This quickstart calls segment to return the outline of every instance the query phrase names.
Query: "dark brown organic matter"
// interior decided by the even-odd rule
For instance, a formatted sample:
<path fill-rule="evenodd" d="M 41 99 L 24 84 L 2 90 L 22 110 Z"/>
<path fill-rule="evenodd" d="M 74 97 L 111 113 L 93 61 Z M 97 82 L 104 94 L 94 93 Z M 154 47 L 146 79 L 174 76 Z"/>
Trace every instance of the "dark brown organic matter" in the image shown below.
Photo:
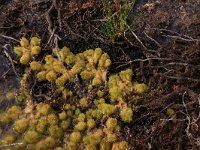
<path fill-rule="evenodd" d="M 185 150 L 192 149 L 196 150 L 200 149 L 200 31 L 200 0 L 153 0 L 149 2 L 146 0 L 137 0 L 128 18 L 128 27 L 121 39 L 114 41 L 103 36 L 98 30 L 102 28 L 106 19 L 103 13 L 101 1 L 91 0 L 73 0 L 69 1 L 61 0 L 41 0 L 37 1 L 33 0 L 1 0 L 0 3 L 0 111 L 5 110 L 9 103 L 5 103 L 2 99 L 6 92 L 13 87 L 19 87 L 18 82 L 19 77 L 24 70 L 16 63 L 17 57 L 12 51 L 13 46 L 19 44 L 15 39 L 19 39 L 23 36 L 29 38 L 35 36 L 40 37 L 45 48 L 45 53 L 52 54 L 52 48 L 67 46 L 71 49 L 73 53 L 78 53 L 90 48 L 100 47 L 110 55 L 113 64 L 109 72 L 111 74 L 128 67 L 133 69 L 137 81 L 146 82 L 151 89 L 149 93 L 141 95 L 140 99 L 128 101 L 135 106 L 134 121 L 130 124 L 124 124 L 123 132 L 129 144 L 131 150 L 144 149 L 170 149 Z M 53 88 L 49 84 L 45 87 L 41 87 L 42 90 L 49 90 L 49 95 L 35 95 L 35 97 L 44 98 L 48 100 Z M 170 116 L 167 112 L 169 108 L 174 110 L 174 116 Z M 30 85 L 37 91 L 33 81 Z"/>

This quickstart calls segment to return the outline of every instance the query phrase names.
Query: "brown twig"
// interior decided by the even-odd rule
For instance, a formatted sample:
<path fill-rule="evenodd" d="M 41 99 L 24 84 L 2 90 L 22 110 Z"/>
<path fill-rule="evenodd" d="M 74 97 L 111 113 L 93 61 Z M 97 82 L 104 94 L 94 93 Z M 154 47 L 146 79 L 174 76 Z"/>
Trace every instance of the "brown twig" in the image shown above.
<path fill-rule="evenodd" d="M 56 0 L 53 0 L 53 4 L 55 9 L 57 10 L 58 14 L 57 18 L 58 18 L 59 28 L 61 31 L 62 27 L 61 16 L 60 12 L 61 12 L 59 7 L 58 6 L 56 2 Z"/>
<path fill-rule="evenodd" d="M 17 72 L 16 71 L 13 61 L 11 57 L 6 50 L 8 50 L 6 46 L 9 44 L 7 44 L 3 46 L 4 50 L 3 51 L 6 56 L 11 64 L 13 70 L 17 78 L 19 78 L 19 76 Z"/>
<path fill-rule="evenodd" d="M 89 40 L 84 37 L 74 32 L 71 28 L 67 22 L 66 24 L 65 24 L 68 29 L 73 36 L 74 34 L 74 36 L 84 40 L 84 41 L 88 41 Z"/>
<path fill-rule="evenodd" d="M 145 36 L 155 43 L 157 46 L 161 48 L 162 47 L 156 40 L 151 37 L 145 32 L 144 31 Z"/>
<path fill-rule="evenodd" d="M 0 148 L 13 147 L 13 146 L 22 145 L 24 143 L 12 143 L 14 144 L 1 145 Z"/>
<path fill-rule="evenodd" d="M 152 58 L 142 59 L 137 59 L 126 62 L 119 62 L 117 63 L 122 63 L 124 64 L 117 66 L 119 67 L 117 67 L 113 69 L 117 69 L 131 64 L 135 62 L 144 62 L 154 60 L 168 61 L 172 60 L 174 59 L 167 58 L 163 58 L 156 57 Z"/>
<path fill-rule="evenodd" d="M 45 45 L 44 49 L 46 49 L 47 46 L 51 41 L 55 33 L 56 28 L 54 28 L 52 33 L 46 45 Z"/>
<path fill-rule="evenodd" d="M 143 49 L 145 51 L 153 53 L 157 53 L 157 51 L 153 50 L 149 50 L 142 42 L 139 38 L 131 29 L 127 24 L 128 31 L 129 30 L 138 42 L 139 42 Z M 134 45 L 129 39 L 128 41 L 128 37 L 127 39 L 124 31 L 124 36 L 127 41 L 132 45 L 134 46 Z"/>
<path fill-rule="evenodd" d="M 167 37 L 181 40 L 187 42 L 199 42 L 200 40 L 198 39 L 194 39 L 194 38 L 187 35 L 181 35 L 180 33 L 170 30 L 166 29 L 152 28 L 147 28 L 150 29 L 161 31 L 168 32 L 172 34 L 177 34 L 175 35 L 168 35 L 164 36 Z"/>
<path fill-rule="evenodd" d="M 5 73 L 1 75 L 1 78 L 4 78 L 10 70 L 10 67 Z"/>
<path fill-rule="evenodd" d="M 172 39 L 177 39 L 187 42 L 199 42 L 199 40 L 197 39 L 187 39 L 180 36 L 176 36 L 168 35 L 162 35 L 165 37 L 174 38 Z"/>
<path fill-rule="evenodd" d="M 44 2 L 46 3 L 51 0 L 31 0 L 31 4 L 34 5 L 36 5 L 37 3 L 37 5 Z"/>
<path fill-rule="evenodd" d="M 53 35 L 55 36 L 54 39 L 55 46 L 56 52 L 57 58 L 58 56 L 59 61 L 62 61 L 61 57 L 58 51 L 59 50 L 58 45 L 58 38 L 60 40 L 61 39 L 57 34 Z"/>
<path fill-rule="evenodd" d="M 186 80 L 199 83 L 200 81 L 200 79 L 196 79 L 188 77 L 172 76 L 166 74 L 170 72 L 165 72 L 167 73 L 158 73 L 158 75 L 160 75 L 170 79 L 182 80 Z"/>
<path fill-rule="evenodd" d="M 50 14 L 53 9 L 54 5 L 54 2 L 52 2 L 52 4 L 50 8 L 48 10 L 45 15 L 45 18 L 48 24 L 48 30 L 51 35 L 53 31 L 52 28 L 52 22 L 50 18 Z M 55 1 L 57 0 L 52 0 Z"/>
<path fill-rule="evenodd" d="M 47 44 L 50 43 L 51 40 L 54 35 L 54 42 L 56 50 L 57 58 L 58 56 L 59 61 L 61 61 L 61 57 L 58 51 L 58 39 L 61 40 L 61 38 L 56 34 L 55 33 L 55 29 L 52 29 L 52 20 L 51 22 L 50 14 L 54 7 L 57 11 L 58 8 L 57 7 L 56 0 L 53 0 L 52 3 L 51 7 L 49 9 L 46 13 L 45 17 L 48 23 L 48 30 L 50 34 L 50 38 Z"/>
<path fill-rule="evenodd" d="M 2 34 L 0 34 L 0 36 L 4 38 L 13 40 L 17 42 L 21 42 L 20 41 L 12 37 L 7 36 Z"/>

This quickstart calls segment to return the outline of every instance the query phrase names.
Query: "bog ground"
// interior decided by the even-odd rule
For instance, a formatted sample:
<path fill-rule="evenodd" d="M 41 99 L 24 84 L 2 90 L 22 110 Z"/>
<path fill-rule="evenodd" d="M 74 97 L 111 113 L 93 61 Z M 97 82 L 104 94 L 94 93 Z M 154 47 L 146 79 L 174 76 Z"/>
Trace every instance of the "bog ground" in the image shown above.
<path fill-rule="evenodd" d="M 13 51 L 14 46 L 19 45 L 19 42 L 22 37 L 29 39 L 36 37 L 40 38 L 42 51 L 37 60 L 44 61 L 46 55 L 51 55 L 54 48 L 60 48 L 67 46 L 74 55 L 81 53 L 88 49 L 94 49 L 99 47 L 110 56 L 112 63 L 107 73 L 108 77 L 121 71 L 131 68 L 133 72 L 133 80 L 139 83 L 145 83 L 149 88 L 148 92 L 139 94 L 137 100 L 128 98 L 127 105 L 134 106 L 133 111 L 133 121 L 129 123 L 121 123 L 121 138 L 129 143 L 129 149 L 171 149 L 186 150 L 191 149 L 198 150 L 200 147 L 200 42 L 200 0 L 153 0 L 149 1 L 145 0 L 111 1 L 105 1 L 85 0 L 81 1 L 73 0 L 69 1 L 65 0 L 1 0 L 0 5 L 0 113 L 3 113 L 17 101 L 9 101 L 8 92 L 15 91 L 15 97 L 19 96 L 20 81 L 27 68 L 19 63 L 19 58 Z M 38 96 L 39 90 L 36 85 L 40 86 L 42 92 L 54 89 L 49 83 L 41 84 L 37 84 L 34 78 L 29 83 Z M 5 126 L 0 124 L 0 140 L 12 128 L 11 123 Z M 84 94 L 83 90 L 75 88 L 76 81 L 66 86 L 72 87 L 76 94 Z M 59 112 L 61 107 L 57 103 L 54 105 L 47 100 L 42 101 L 49 104 Z M 15 148 L 11 146 L 5 148 L 0 146 L 0 149 Z M 102 118 L 102 124 L 109 118 Z M 38 99 L 33 99 L 34 103 L 39 103 Z M 51 92 L 46 92 L 47 96 L 50 96 Z"/>

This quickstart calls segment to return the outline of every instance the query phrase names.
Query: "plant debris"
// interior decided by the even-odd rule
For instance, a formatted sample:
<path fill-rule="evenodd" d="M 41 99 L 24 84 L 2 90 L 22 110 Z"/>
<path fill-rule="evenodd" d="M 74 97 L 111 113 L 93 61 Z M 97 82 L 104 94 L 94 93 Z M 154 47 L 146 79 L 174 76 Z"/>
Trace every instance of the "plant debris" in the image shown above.
<path fill-rule="evenodd" d="M 199 115 L 200 100 L 199 96 L 200 90 L 200 60 L 199 56 L 200 50 L 199 40 L 200 40 L 199 30 L 200 26 L 199 10 L 200 1 L 168 0 L 154 0 L 150 2 L 145 0 L 140 1 L 136 0 L 132 9 L 129 13 L 125 31 L 120 33 L 120 38 L 107 37 L 98 30 L 105 27 L 107 19 L 103 9 L 103 5 L 101 1 L 87 0 L 81 1 L 45 0 L 35 1 L 17 0 L 13 1 L 9 0 L 0 2 L 0 56 L 1 60 L 0 67 L 0 112 L 4 112 L 12 105 L 16 104 L 16 99 L 23 101 L 24 93 L 16 93 L 15 98 L 9 101 L 6 98 L 6 94 L 19 88 L 19 81 L 26 70 L 26 66 L 22 67 L 18 62 L 18 56 L 15 55 L 12 50 L 14 46 L 19 45 L 18 40 L 22 37 L 29 39 L 33 37 L 40 37 L 43 49 L 37 59 L 44 61 L 46 55 L 53 55 L 52 49 L 67 46 L 74 55 L 84 52 L 85 50 L 97 47 L 101 47 L 104 53 L 108 54 L 112 63 L 109 70 L 108 75 L 115 74 L 128 68 L 133 70 L 133 79 L 140 83 L 146 83 L 150 89 L 148 93 L 138 94 L 138 98 L 133 100 L 129 97 L 128 105 L 134 106 L 134 118 L 132 122 L 128 123 L 122 123 L 121 135 L 129 144 L 129 149 L 199 149 L 200 126 Z M 43 102 L 42 99 L 46 99 L 50 102 L 52 97 L 56 97 L 52 90 L 55 86 L 44 81 L 40 83 L 31 78 L 30 90 L 35 99 L 41 99 L 36 103 Z M 79 90 L 76 86 L 80 81 L 78 76 L 73 82 L 69 82 L 66 86 L 70 87 L 80 93 L 80 95 L 84 95 L 86 91 Z M 122 5 L 112 0 L 112 10 L 113 14 L 117 14 L 118 12 L 115 6 Z M 20 142 L 15 143 L 6 143 L 9 147 L 22 146 Z M 13 141 L 16 139 L 11 135 L 6 136 L 7 141 Z M 50 105 L 59 110 L 61 104 L 55 103 Z M 0 141 L 3 134 L 2 125 L 0 125 Z M 4 128 L 9 130 L 12 126 L 8 125 Z M 107 118 L 101 120 L 103 126 Z M 50 137 L 46 140 L 54 143 Z M 93 95 L 87 95 L 92 99 Z M 73 141 L 80 140 L 72 138 Z M 56 50 L 56 57 L 59 56 Z M 45 91 L 50 92 L 44 95 Z M 32 110 L 31 106 L 27 111 Z"/>

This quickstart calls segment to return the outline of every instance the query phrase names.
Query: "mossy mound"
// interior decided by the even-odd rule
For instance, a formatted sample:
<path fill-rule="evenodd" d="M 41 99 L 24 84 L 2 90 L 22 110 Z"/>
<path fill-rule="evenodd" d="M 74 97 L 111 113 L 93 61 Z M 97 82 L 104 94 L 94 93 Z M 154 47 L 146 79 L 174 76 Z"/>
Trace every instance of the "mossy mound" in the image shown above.
<path fill-rule="evenodd" d="M 0 122 L 4 124 L 13 123 L 14 135 L 9 136 L 5 135 L 1 141 L 1 145 L 11 144 L 15 142 L 24 144 L 11 148 L 16 149 L 31 148 L 33 144 L 36 144 L 36 149 L 67 149 L 71 150 L 82 149 L 98 149 L 105 150 L 109 149 L 124 150 L 128 148 L 128 144 L 123 137 L 120 131 L 123 124 L 132 122 L 134 118 L 134 107 L 127 102 L 132 99 L 139 93 L 147 92 L 148 88 L 144 83 L 140 84 L 132 81 L 133 73 L 131 69 L 124 70 L 116 74 L 108 76 L 108 70 L 111 64 L 111 61 L 107 53 L 104 53 L 101 48 L 90 49 L 75 55 L 66 47 L 59 49 L 53 49 L 52 55 L 48 55 L 44 56 L 44 60 L 40 60 L 42 48 L 40 46 L 40 39 L 33 37 L 29 42 L 26 38 L 22 38 L 19 46 L 14 48 L 14 52 L 20 57 L 20 63 L 26 66 L 26 71 L 23 76 L 21 82 L 21 87 L 17 99 L 21 107 L 17 106 L 13 106 L 3 113 Z M 51 87 L 45 90 L 39 88 L 47 85 Z M 60 107 L 54 108 L 55 104 Z M 47 94 L 52 94 L 51 96 Z"/>

